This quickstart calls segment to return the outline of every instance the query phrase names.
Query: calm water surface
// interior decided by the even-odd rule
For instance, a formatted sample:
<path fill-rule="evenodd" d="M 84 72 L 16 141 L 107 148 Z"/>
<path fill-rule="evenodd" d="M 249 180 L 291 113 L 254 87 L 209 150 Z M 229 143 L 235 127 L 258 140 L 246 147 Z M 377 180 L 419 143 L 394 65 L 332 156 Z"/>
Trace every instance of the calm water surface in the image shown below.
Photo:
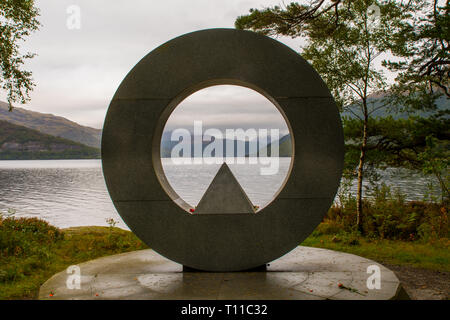
<path fill-rule="evenodd" d="M 16 211 L 16 216 L 30 216 L 42 218 L 59 227 L 98 225 L 107 225 L 106 218 L 112 218 L 119 222 L 118 226 L 123 228 L 128 229 L 116 211 L 107 191 L 102 172 L 100 160 L 32 160 L 28 161 L 0 161 L 0 212 L 5 212 L 10 208 Z M 221 165 L 173 165 L 169 159 L 163 159 L 163 165 L 167 178 L 178 194 L 192 206 L 196 206 Z M 260 165 L 248 164 L 243 165 L 231 164 L 230 168 L 254 204 L 263 206 L 270 202 L 284 180 L 290 166 L 290 158 L 281 158 L 279 174 L 263 176 L 259 174 Z M 394 186 L 400 187 L 402 191 L 407 193 L 408 199 L 422 199 L 427 190 L 428 178 L 402 170 L 390 170 L 381 171 L 382 179 Z"/>

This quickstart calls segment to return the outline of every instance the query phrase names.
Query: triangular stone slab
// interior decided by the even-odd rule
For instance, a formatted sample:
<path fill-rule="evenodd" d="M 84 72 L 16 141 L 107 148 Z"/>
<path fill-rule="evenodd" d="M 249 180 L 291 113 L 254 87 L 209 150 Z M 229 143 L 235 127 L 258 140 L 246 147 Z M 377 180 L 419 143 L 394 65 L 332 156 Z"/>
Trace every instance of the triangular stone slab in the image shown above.
<path fill-rule="evenodd" d="M 256 213 L 251 202 L 235 177 L 226 163 L 223 163 L 219 170 L 203 196 L 195 210 L 195 214 L 235 214 Z"/>

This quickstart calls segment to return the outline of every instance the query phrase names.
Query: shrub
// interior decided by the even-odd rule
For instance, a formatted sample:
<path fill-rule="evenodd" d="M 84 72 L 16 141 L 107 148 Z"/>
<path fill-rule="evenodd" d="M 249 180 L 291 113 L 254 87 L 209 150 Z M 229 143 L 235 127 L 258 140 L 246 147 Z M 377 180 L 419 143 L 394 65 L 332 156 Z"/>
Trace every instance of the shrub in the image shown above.
<path fill-rule="evenodd" d="M 31 274 L 35 270 L 42 268 L 48 263 L 51 257 L 50 248 L 62 238 L 62 234 L 58 228 L 52 226 L 45 221 L 35 218 L 16 218 L 12 217 L 4 218 L 0 217 L 0 282 L 14 281 Z"/>
<path fill-rule="evenodd" d="M 317 235 L 324 235 L 337 234 L 341 233 L 345 231 L 345 229 L 343 225 L 337 221 L 332 219 L 326 219 L 316 228 L 315 233 Z"/>
<path fill-rule="evenodd" d="M 448 219 L 448 208 L 443 204 L 421 201 L 406 201 L 404 195 L 399 192 L 392 192 L 391 188 L 385 184 L 381 184 L 371 190 L 372 198 L 363 200 L 363 227 L 364 235 L 369 238 L 393 239 L 406 240 L 421 240 L 428 241 L 433 239 L 449 238 Z M 328 234 L 351 233 L 355 232 L 356 216 L 356 202 L 354 197 L 348 196 L 338 205 L 336 204 L 331 207 L 321 225 L 316 229 L 316 233 L 321 234 Z"/>

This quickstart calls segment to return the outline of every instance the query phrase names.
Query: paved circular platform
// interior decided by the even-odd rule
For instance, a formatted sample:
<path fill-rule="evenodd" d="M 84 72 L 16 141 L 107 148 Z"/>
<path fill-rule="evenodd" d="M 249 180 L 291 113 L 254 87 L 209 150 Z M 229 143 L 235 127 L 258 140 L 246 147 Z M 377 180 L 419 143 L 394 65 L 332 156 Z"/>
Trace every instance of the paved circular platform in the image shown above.
<path fill-rule="evenodd" d="M 399 280 L 392 271 L 374 261 L 354 255 L 323 249 L 299 246 L 291 252 L 267 265 L 267 271 L 215 273 L 211 272 L 182 272 L 182 266 L 165 258 L 149 249 L 110 256 L 89 261 L 79 265 L 81 273 L 81 289 L 68 289 L 66 283 L 69 275 L 66 271 L 56 274 L 41 286 L 39 299 L 162 299 L 170 300 L 187 299 L 226 299 L 303 300 L 308 299 L 318 300 L 322 299 L 345 300 L 382 300 L 407 298 Z M 369 266 L 379 266 L 381 289 L 368 289 L 367 280 L 372 274 L 367 272 Z"/>

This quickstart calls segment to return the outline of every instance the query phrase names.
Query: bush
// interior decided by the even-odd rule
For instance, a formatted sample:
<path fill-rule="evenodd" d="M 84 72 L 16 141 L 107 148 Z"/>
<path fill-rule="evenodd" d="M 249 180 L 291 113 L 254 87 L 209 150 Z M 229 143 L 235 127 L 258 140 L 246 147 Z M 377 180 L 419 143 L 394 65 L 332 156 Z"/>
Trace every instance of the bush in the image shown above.
<path fill-rule="evenodd" d="M 30 275 L 36 270 L 43 268 L 49 263 L 51 256 L 51 250 L 52 246 L 62 239 L 62 234 L 58 228 L 52 226 L 45 221 L 35 218 L 16 218 L 12 217 L 4 218 L 0 217 L 0 282 L 9 282 L 18 280 Z"/>
<path fill-rule="evenodd" d="M 406 201 L 404 195 L 398 192 L 393 193 L 387 185 L 382 184 L 372 190 L 372 198 L 363 200 L 363 227 L 364 235 L 369 238 L 381 239 L 406 240 L 421 240 L 428 241 L 434 239 L 449 238 L 448 219 L 448 208 L 443 204 L 421 201 Z M 322 223 L 316 230 L 316 234 L 328 234 L 351 233 L 355 233 L 356 215 L 356 202 L 354 197 L 349 196 L 339 205 L 336 204 L 331 207 Z"/>
<path fill-rule="evenodd" d="M 147 248 L 148 247 L 131 232 L 117 228 L 110 223 L 110 227 L 77 227 L 61 230 L 41 220 L 34 218 L 3 218 L 0 212 L 0 299 L 23 298 L 31 298 L 36 296 L 37 291 L 44 281 L 57 272 L 61 271 L 69 266 L 107 255 L 125 252 Z"/>
<path fill-rule="evenodd" d="M 32 254 L 39 250 L 39 248 L 43 248 L 54 243 L 63 237 L 59 229 L 49 224 L 45 221 L 35 218 L 10 218 L 12 217 L 4 219 L 0 218 L 0 257 L 21 256 Z"/>
<path fill-rule="evenodd" d="M 339 234 L 345 231 L 344 225 L 335 220 L 329 219 L 325 219 L 316 229 L 314 232 L 316 236 L 334 234 Z"/>

